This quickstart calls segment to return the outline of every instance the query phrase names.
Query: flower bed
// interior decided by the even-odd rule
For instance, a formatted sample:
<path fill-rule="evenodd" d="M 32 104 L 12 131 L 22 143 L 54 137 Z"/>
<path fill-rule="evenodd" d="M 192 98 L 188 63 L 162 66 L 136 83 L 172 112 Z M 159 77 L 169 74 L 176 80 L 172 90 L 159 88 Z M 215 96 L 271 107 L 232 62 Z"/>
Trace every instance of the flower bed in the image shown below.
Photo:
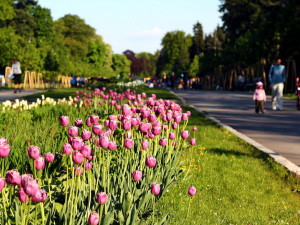
<path fill-rule="evenodd" d="M 46 99 L 39 100 L 35 103 L 17 102 L 13 104 L 6 103 L 2 106 L 3 120 L 18 124 L 23 120 L 26 127 L 21 128 L 22 134 L 13 129 L 5 134 L 6 138 L 2 138 L 0 142 L 1 172 L 0 187 L 2 202 L 0 206 L 1 224 L 112 224 L 126 224 L 145 223 L 148 217 L 151 223 L 161 224 L 166 221 L 167 216 L 162 217 L 159 221 L 155 219 L 155 203 L 179 177 L 183 170 L 178 169 L 180 164 L 178 159 L 182 149 L 196 146 L 196 138 L 190 138 L 190 132 L 185 130 L 187 125 L 190 112 L 183 113 L 181 107 L 175 103 L 170 101 L 157 100 L 154 94 L 146 100 L 146 94 L 137 94 L 128 90 L 123 93 L 103 90 L 95 89 L 94 94 L 76 93 L 78 97 L 62 101 L 58 104 L 54 100 Z M 44 129 L 36 130 L 30 134 L 25 134 L 26 128 L 39 129 L 35 126 L 44 126 Z M 196 190 L 193 186 L 189 190 L 189 195 L 194 195 Z M 45 130 L 47 137 L 40 135 Z"/>

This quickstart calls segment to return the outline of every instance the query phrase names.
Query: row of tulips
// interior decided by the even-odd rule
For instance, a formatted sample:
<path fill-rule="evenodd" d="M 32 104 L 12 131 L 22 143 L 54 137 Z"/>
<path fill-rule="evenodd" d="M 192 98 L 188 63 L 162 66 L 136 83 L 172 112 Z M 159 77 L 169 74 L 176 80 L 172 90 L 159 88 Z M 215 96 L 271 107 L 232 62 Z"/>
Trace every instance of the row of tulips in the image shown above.
<path fill-rule="evenodd" d="M 40 148 L 32 145 L 28 147 L 27 152 L 31 173 L 21 174 L 16 170 L 5 171 L 7 161 L 3 160 L 9 156 L 11 150 L 6 138 L 1 138 L 0 147 L 1 166 L 0 189 L 2 197 L 2 204 L 0 210 L 2 214 L 2 224 L 109 224 L 113 223 L 122 224 L 135 224 L 145 222 L 145 218 L 152 214 L 151 224 L 163 224 L 168 216 L 160 217 L 159 221 L 155 216 L 155 202 L 166 192 L 168 188 L 178 180 L 183 171 L 178 169 L 180 163 L 178 159 L 182 149 L 196 146 L 196 139 L 190 137 L 190 133 L 186 128 L 190 112 L 183 113 L 180 106 L 171 101 L 157 100 L 154 94 L 148 100 L 145 93 L 137 94 L 133 91 L 127 90 L 123 93 L 103 90 L 95 89 L 94 94 L 77 93 L 76 101 L 83 101 L 88 113 L 92 109 L 93 114 L 84 119 L 78 118 L 71 125 L 70 116 L 60 116 L 59 121 L 61 126 L 59 130 L 60 136 L 65 142 L 61 149 L 55 149 L 56 154 L 49 152 L 42 156 Z M 196 192 L 195 187 L 190 187 L 188 192 L 192 197 Z M 198 130 L 194 126 L 193 130 L 194 134 Z M 52 168 L 63 168 L 59 171 Z"/>

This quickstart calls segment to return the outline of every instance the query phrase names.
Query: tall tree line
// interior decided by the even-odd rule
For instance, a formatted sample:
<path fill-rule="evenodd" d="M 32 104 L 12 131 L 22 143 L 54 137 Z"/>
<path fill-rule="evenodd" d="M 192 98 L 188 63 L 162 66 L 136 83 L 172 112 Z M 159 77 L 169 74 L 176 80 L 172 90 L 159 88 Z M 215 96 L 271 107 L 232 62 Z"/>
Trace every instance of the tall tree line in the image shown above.
<path fill-rule="evenodd" d="M 4 72 L 6 66 L 10 66 L 14 57 L 18 57 L 23 70 L 27 70 L 40 71 L 49 76 L 55 76 L 60 73 L 71 75 L 88 76 L 102 76 L 107 77 L 119 75 L 126 76 L 130 73 L 130 62 L 124 55 L 118 54 L 113 54 L 110 45 L 104 42 L 101 36 L 97 34 L 94 28 L 86 24 L 84 20 L 77 16 L 68 14 L 56 21 L 53 20 L 50 9 L 41 7 L 36 0 L 0 0 L 0 73 Z"/>

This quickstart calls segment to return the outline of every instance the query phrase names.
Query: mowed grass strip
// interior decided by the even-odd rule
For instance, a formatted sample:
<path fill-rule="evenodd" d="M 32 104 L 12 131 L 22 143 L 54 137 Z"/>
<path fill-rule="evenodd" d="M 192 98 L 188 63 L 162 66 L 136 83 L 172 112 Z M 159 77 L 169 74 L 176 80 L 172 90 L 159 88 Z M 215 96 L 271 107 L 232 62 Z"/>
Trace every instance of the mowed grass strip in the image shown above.
<path fill-rule="evenodd" d="M 157 205 L 162 216 L 163 215 L 170 214 L 167 224 L 287 224 L 292 222 L 295 224 L 300 224 L 300 216 L 297 218 L 300 207 L 300 191 L 299 178 L 287 171 L 281 165 L 277 164 L 274 160 L 208 119 L 191 107 L 184 107 L 184 111 L 189 110 L 192 112 L 187 129 L 191 130 L 195 124 L 199 130 L 196 133 L 197 143 L 197 147 L 182 152 L 181 158 L 184 162 L 182 168 L 189 172 L 184 174 L 185 179 L 180 181 L 169 189 L 167 194 L 161 198 Z M 197 188 L 197 192 L 195 196 L 191 197 L 187 194 L 188 187 L 193 185 Z M 191 200 L 189 213 L 188 207 Z"/>

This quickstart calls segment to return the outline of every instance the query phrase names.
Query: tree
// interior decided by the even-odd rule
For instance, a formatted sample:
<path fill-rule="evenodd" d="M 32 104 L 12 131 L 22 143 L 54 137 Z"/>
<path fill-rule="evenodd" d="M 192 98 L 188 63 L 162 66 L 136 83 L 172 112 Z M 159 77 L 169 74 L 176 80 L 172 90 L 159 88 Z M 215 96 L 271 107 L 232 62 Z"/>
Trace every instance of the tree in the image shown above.
<path fill-rule="evenodd" d="M 193 59 L 195 55 L 199 55 L 204 52 L 204 34 L 203 29 L 201 23 L 198 22 L 194 25 L 193 30 L 193 35 L 192 39 L 193 43 L 191 47 L 191 59 Z"/>
<path fill-rule="evenodd" d="M 6 26 L 6 21 L 8 20 L 12 20 L 14 18 L 15 14 L 13 6 L 13 4 L 12 0 L 1 0 L 0 3 L 0 27 L 5 26 Z"/>
<path fill-rule="evenodd" d="M 188 75 L 192 77 L 197 77 L 199 74 L 198 75 L 199 71 L 199 56 L 197 55 L 195 55 L 193 60 L 189 67 Z"/>
<path fill-rule="evenodd" d="M 131 61 L 127 59 L 128 58 L 124 55 L 118 54 L 114 54 L 112 55 L 112 59 L 113 65 L 112 63 L 112 68 L 114 71 L 116 75 L 120 75 L 122 77 L 127 77 L 130 73 L 130 67 Z"/>
<path fill-rule="evenodd" d="M 35 37 L 38 41 L 38 43 L 44 41 L 42 40 L 46 40 L 48 41 L 52 39 L 54 34 L 53 25 L 53 20 L 51 15 L 51 11 L 49 9 L 43 8 L 39 5 L 33 9 L 33 13 L 32 14 L 34 18 L 35 24 L 34 35 Z"/>

